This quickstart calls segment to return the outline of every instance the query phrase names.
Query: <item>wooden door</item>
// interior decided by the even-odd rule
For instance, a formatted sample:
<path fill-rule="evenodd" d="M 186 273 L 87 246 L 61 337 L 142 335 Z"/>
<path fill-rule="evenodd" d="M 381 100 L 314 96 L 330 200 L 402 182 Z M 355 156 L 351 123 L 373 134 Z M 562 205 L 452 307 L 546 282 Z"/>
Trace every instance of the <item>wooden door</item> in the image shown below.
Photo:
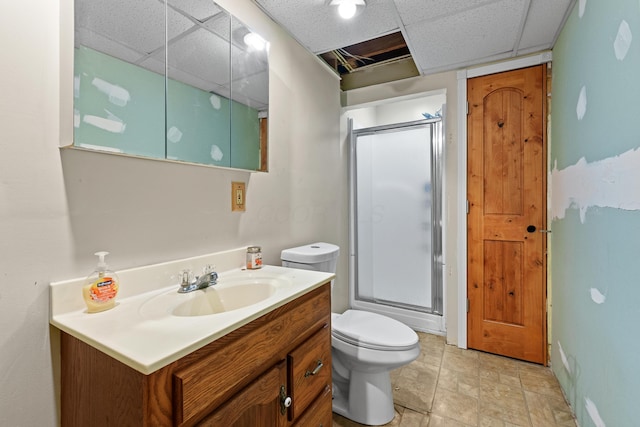
<path fill-rule="evenodd" d="M 546 197 L 545 161 L 546 95 L 546 65 L 468 79 L 468 199 L 469 205 L 467 239 L 468 243 L 468 270 L 467 291 L 469 300 L 467 317 L 468 347 L 546 365 L 546 240 L 545 227 Z"/>

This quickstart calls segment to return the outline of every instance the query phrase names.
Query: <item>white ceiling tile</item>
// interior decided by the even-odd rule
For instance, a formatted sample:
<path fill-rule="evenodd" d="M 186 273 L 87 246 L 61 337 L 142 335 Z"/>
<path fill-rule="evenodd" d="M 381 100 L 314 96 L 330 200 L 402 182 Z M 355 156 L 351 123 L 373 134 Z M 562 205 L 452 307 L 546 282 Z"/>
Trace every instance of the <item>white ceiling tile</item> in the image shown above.
<path fill-rule="evenodd" d="M 135 51 L 126 47 L 119 43 L 89 30 L 85 28 L 76 29 L 75 38 L 75 47 L 82 45 L 106 54 L 123 60 L 131 63 L 135 63 L 146 56 L 144 53 Z"/>
<path fill-rule="evenodd" d="M 231 31 L 231 16 L 229 15 L 220 14 L 213 17 L 204 23 L 205 27 L 221 37 L 225 40 L 229 40 L 230 35 Z"/>
<path fill-rule="evenodd" d="M 211 0 L 169 0 L 169 5 L 173 6 L 191 16 L 202 23 L 223 10 Z"/>
<path fill-rule="evenodd" d="M 568 14 L 568 10 L 572 3 L 572 0 L 533 0 L 530 7 L 527 21 L 525 25 L 520 44 L 518 50 L 524 50 L 532 48 L 539 48 L 546 49 L 551 48 L 559 32 L 559 28 L 563 23 L 566 14 Z"/>
<path fill-rule="evenodd" d="M 397 9 L 404 25 L 409 25 L 424 21 L 429 21 L 448 16 L 489 4 L 494 3 L 500 0 L 405 0 L 394 0 Z"/>
<path fill-rule="evenodd" d="M 252 30 L 239 20 L 231 15 L 226 15 L 218 14 L 204 23 L 205 27 L 226 40 L 231 40 L 236 46 L 244 46 L 244 36 Z"/>
<path fill-rule="evenodd" d="M 90 28 L 96 33 L 113 40 L 118 40 L 123 44 L 135 50 L 143 52 L 150 53 L 164 45 L 165 34 L 164 27 L 165 18 L 164 5 L 156 0 L 137 0 L 132 2 L 127 0 L 109 1 L 87 0 L 76 0 L 75 5 L 76 28 Z M 191 27 L 193 23 L 177 12 L 170 10 L 168 19 L 169 25 L 169 34 L 170 38 Z"/>
<path fill-rule="evenodd" d="M 167 34 L 168 40 L 172 40 L 174 38 L 179 36 L 184 33 L 196 28 L 195 24 L 181 14 L 172 9 L 167 9 Z"/>
<path fill-rule="evenodd" d="M 502 0 L 477 9 L 469 10 L 442 18 L 432 22 L 415 24 L 406 27 L 413 56 L 417 66 L 424 71 L 432 69 L 440 69 L 448 66 L 472 63 L 480 58 L 486 58 L 506 52 L 513 49 L 519 35 L 520 23 L 526 0 Z"/>
<path fill-rule="evenodd" d="M 170 45 L 168 54 L 169 60 L 169 66 L 181 69 L 194 76 L 206 81 L 210 81 L 219 85 L 224 85 L 230 81 L 230 52 L 228 43 L 219 37 L 204 29 L 198 29 Z"/>

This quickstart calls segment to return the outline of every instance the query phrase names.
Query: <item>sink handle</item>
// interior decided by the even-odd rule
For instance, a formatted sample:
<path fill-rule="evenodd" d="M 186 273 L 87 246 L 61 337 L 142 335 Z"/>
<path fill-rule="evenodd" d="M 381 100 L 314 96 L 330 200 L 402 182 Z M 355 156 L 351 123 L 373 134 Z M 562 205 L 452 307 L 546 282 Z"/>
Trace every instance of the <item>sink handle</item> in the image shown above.
<path fill-rule="evenodd" d="M 180 282 L 180 286 L 184 287 L 188 286 L 192 281 L 193 274 L 191 270 L 189 269 L 184 269 L 179 272 Z"/>
<path fill-rule="evenodd" d="M 192 271 L 189 269 L 185 269 L 180 271 L 179 275 L 180 279 L 180 286 L 178 290 L 179 293 L 187 293 L 194 290 L 193 275 Z"/>

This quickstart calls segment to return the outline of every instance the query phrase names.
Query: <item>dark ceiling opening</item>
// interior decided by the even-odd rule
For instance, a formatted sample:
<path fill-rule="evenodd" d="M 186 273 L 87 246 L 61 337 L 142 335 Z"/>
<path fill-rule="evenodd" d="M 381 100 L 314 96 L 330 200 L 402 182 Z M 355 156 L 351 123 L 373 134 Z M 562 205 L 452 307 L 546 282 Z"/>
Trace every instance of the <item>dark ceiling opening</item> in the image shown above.
<path fill-rule="evenodd" d="M 346 90 L 419 75 L 418 71 L 414 63 L 409 49 L 400 31 L 359 43 L 322 53 L 318 56 L 323 60 L 342 77 L 341 89 Z"/>

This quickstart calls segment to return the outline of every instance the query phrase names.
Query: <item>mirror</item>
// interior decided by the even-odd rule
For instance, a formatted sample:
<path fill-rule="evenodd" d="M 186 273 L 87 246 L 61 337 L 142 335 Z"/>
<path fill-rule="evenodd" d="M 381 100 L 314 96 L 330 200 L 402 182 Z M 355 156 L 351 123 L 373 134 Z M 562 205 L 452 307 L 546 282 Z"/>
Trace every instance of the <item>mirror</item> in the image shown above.
<path fill-rule="evenodd" d="M 210 0 L 135 0 L 75 0 L 74 99 L 74 147 L 142 157 L 258 171 L 267 171 L 268 68 L 267 43 L 239 20 Z"/>

